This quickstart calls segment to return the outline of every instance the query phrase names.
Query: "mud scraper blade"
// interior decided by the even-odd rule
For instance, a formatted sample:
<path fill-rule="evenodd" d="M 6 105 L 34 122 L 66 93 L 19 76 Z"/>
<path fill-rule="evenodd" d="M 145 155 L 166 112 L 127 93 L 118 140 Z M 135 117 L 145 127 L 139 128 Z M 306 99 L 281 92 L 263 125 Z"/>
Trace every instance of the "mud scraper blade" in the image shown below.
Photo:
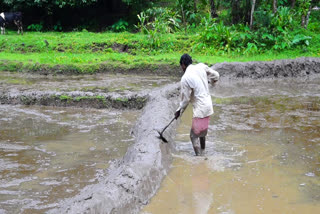
<path fill-rule="evenodd" d="M 166 127 L 164 127 L 164 129 L 160 132 L 161 131 L 157 131 L 159 134 L 158 138 L 162 140 L 163 142 L 168 143 L 167 139 L 163 136 L 164 131 L 168 128 L 175 119 L 174 117 Z"/>

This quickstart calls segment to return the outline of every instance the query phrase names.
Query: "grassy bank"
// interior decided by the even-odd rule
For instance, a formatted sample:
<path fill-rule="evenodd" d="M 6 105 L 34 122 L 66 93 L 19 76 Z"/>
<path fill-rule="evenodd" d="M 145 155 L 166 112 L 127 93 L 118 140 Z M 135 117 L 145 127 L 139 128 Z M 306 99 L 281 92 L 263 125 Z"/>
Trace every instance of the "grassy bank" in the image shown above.
<path fill-rule="evenodd" d="M 182 33 L 159 35 L 155 43 L 155 38 L 142 34 L 126 33 L 106 33 L 72 32 L 68 33 L 48 32 L 44 33 L 36 32 L 27 32 L 22 36 L 15 35 L 15 32 L 9 32 L 9 35 L 0 35 L 0 70 L 13 71 L 27 71 L 48 73 L 88 73 L 114 71 L 130 72 L 135 71 L 160 72 L 160 70 L 165 70 L 165 72 L 176 72 L 171 70 L 177 70 L 180 56 L 184 53 L 189 53 L 196 62 L 203 62 L 211 65 L 220 62 L 245 61 L 269 61 L 269 60 L 294 58 L 307 56 L 320 57 L 320 43 L 311 44 L 307 47 L 298 47 L 293 50 L 279 52 L 273 51 L 252 54 L 234 53 L 223 53 L 216 51 L 211 47 L 202 50 L 196 49 L 197 33 L 187 35 Z M 320 41 L 320 36 L 315 34 L 314 36 L 319 38 L 313 41 Z"/>

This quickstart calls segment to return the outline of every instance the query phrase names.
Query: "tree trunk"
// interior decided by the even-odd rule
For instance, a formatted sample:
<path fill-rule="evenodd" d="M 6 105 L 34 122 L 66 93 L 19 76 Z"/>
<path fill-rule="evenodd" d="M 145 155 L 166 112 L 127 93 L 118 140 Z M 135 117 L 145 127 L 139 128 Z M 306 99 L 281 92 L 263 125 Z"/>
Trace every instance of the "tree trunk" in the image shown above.
<path fill-rule="evenodd" d="M 305 27 L 305 23 L 306 17 L 303 15 L 302 14 L 301 25 L 303 27 Z"/>
<path fill-rule="evenodd" d="M 185 30 L 185 34 L 186 32 L 187 25 L 186 27 L 186 21 L 184 12 L 183 5 L 181 5 L 181 9 L 183 22 Z"/>
<path fill-rule="evenodd" d="M 240 0 L 233 0 L 232 3 L 232 12 L 231 10 L 232 22 L 233 24 L 237 24 L 240 20 Z"/>
<path fill-rule="evenodd" d="M 305 27 L 307 29 L 309 22 L 309 20 L 312 8 L 312 7 L 311 3 L 306 17 L 305 24 L 304 28 Z"/>
<path fill-rule="evenodd" d="M 301 26 L 305 28 L 307 28 L 307 27 L 309 20 L 310 15 L 312 8 L 312 2 L 314 1 L 310 0 L 304 0 L 307 2 L 303 2 L 309 5 L 308 6 L 308 8 L 305 8 L 307 5 L 303 5 L 301 6 L 305 6 L 301 8 L 302 12 L 301 19 Z"/>
<path fill-rule="evenodd" d="M 273 14 L 277 13 L 277 0 L 273 0 Z"/>
<path fill-rule="evenodd" d="M 197 13 L 197 0 L 194 0 L 194 12 Z"/>
<path fill-rule="evenodd" d="M 292 0 L 291 8 L 294 9 L 296 2 L 296 0 Z"/>
<path fill-rule="evenodd" d="M 212 18 L 216 18 L 217 16 L 215 5 L 215 4 L 214 0 L 210 0 L 210 13 Z"/>
<path fill-rule="evenodd" d="M 250 29 L 252 29 L 253 23 L 253 15 L 254 13 L 256 0 L 252 0 L 252 5 L 250 17 Z"/>

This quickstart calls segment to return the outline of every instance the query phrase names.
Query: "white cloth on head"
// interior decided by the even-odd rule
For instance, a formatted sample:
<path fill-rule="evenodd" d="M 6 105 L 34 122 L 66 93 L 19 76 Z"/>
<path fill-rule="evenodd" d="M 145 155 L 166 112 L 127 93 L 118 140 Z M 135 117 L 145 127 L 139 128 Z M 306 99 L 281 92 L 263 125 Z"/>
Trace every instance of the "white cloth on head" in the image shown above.
<path fill-rule="evenodd" d="M 191 101 L 193 108 L 193 117 L 203 118 L 209 116 L 213 114 L 213 109 L 211 95 L 210 95 L 208 83 L 214 83 L 219 80 L 220 76 L 218 72 L 212 69 L 203 63 L 201 63 L 194 65 L 189 65 L 181 79 L 181 92 L 180 99 L 181 99 L 179 107 L 176 111 L 181 110 L 179 111 L 183 112 Z"/>

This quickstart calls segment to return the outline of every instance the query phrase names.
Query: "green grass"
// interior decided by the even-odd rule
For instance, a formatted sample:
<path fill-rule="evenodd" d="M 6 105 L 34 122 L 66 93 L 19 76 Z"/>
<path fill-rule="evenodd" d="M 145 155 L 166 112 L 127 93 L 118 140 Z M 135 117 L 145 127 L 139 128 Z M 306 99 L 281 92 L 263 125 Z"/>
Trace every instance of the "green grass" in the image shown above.
<path fill-rule="evenodd" d="M 320 49 L 319 44 L 312 44 L 307 48 L 298 48 L 294 50 L 279 52 L 270 51 L 261 54 L 247 55 L 233 53 L 215 54 L 212 49 L 199 52 L 194 50 L 195 42 L 198 35 L 194 33 L 186 35 L 182 33 L 171 34 L 167 34 L 159 36 L 160 46 L 154 46 L 151 39 L 148 35 L 130 33 L 126 32 L 122 33 L 106 33 L 72 32 L 67 33 L 51 32 L 42 33 L 40 32 L 27 32 L 22 36 L 17 35 L 10 30 L 8 35 L 0 35 L 0 70 L 15 71 L 46 71 L 58 73 L 64 72 L 83 73 L 92 73 L 98 71 L 123 69 L 121 70 L 138 69 L 152 69 L 162 65 L 178 66 L 180 57 L 184 53 L 189 53 L 193 58 L 195 62 L 203 62 L 211 65 L 219 62 L 250 61 L 268 61 L 278 59 L 286 59 L 307 56 L 320 57 Z M 320 36 L 314 35 L 314 42 L 320 41 Z"/>
<path fill-rule="evenodd" d="M 74 99 L 70 96 L 66 95 L 60 95 L 59 99 L 63 101 L 66 101 Z"/>

